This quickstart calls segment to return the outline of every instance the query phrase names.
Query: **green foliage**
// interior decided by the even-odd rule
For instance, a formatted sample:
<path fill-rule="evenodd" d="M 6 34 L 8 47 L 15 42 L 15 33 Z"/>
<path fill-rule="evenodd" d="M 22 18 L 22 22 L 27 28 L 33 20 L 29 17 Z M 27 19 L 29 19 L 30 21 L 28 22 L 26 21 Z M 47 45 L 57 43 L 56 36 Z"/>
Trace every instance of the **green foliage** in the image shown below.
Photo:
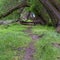
<path fill-rule="evenodd" d="M 29 36 L 27 35 L 29 34 L 26 34 L 22 31 L 26 29 L 26 27 L 25 26 L 17 25 L 9 25 L 11 26 L 6 29 L 4 26 L 0 26 L 0 60 L 16 60 L 13 58 L 17 57 L 14 55 L 18 54 L 18 50 L 16 50 L 14 49 L 25 47 L 28 45 L 31 40 Z M 20 55 L 23 56 L 24 52 L 25 51 L 20 51 Z"/>
<path fill-rule="evenodd" d="M 29 42 L 31 42 L 31 38 L 27 35 L 29 34 L 27 34 L 22 31 L 26 30 L 26 27 L 28 26 L 20 25 L 9 25 L 9 27 L 7 26 L 2 26 L 4 25 L 0 26 L 0 60 L 14 60 L 15 56 L 16 55 L 18 51 L 14 50 L 13 49 L 13 48 L 24 47 L 28 46 Z M 51 43 L 55 43 L 58 42 L 56 43 L 60 42 L 60 34 L 56 33 L 55 29 L 54 31 L 55 28 L 46 26 L 42 26 L 38 25 L 39 26 L 33 26 L 32 30 L 34 34 L 38 34 L 39 35 L 44 34 L 44 36 L 35 43 L 36 51 L 35 55 L 34 56 L 34 60 L 38 60 L 36 59 L 41 60 L 56 60 L 56 57 L 59 56 L 60 56 L 60 49 L 57 48 L 52 46 Z M 43 15 L 42 13 L 44 9 L 43 5 L 38 1 L 40 0 L 29 0 L 29 2 L 31 6 L 28 8 L 26 8 L 26 11 L 31 11 L 35 13 L 35 14 L 42 14 L 43 16 L 43 17 L 51 23 L 51 20 L 47 12 L 43 13 Z M 20 0 L 16 1 L 18 0 L 8 0 L 10 1 L 6 0 L 0 0 L 0 15 L 4 14 L 6 12 L 11 8 L 12 8 L 18 4 L 19 2 L 20 4 Z M 10 19 L 17 19 L 19 16 L 19 11 L 17 11 L 19 10 L 15 11 L 7 17 L 5 18 L 1 18 L 3 19 L 7 19 L 5 20 Z M 23 52 L 19 51 L 21 52 L 19 53 L 23 53 L 22 56 L 24 55 L 24 50 Z M 37 9 L 38 11 L 38 13 L 34 10 Z M 27 22 L 31 22 L 29 19 Z"/>
<path fill-rule="evenodd" d="M 20 25 L 13 24 L 11 25 L 7 28 L 6 27 L 2 25 L 1 27 L 0 25 L 0 60 L 15 60 L 16 59 L 17 60 L 19 58 L 16 56 L 14 56 L 20 52 L 20 57 L 19 55 L 20 59 L 21 60 L 23 59 L 21 59 L 24 55 L 25 51 L 21 50 L 23 51 L 14 50 L 14 48 L 24 47 L 29 46 L 27 45 L 31 42 L 31 38 L 28 36 L 29 35 L 24 32 L 23 31 L 27 29 L 28 26 Z M 38 34 L 39 35 L 44 34 L 44 36 L 38 40 L 37 41 L 35 44 L 36 51 L 33 57 L 35 59 L 33 60 L 38 60 L 36 59 L 41 60 L 56 60 L 56 57 L 59 56 L 60 56 L 60 49 L 55 47 L 53 47 L 51 43 L 56 43 L 60 42 L 60 34 L 56 33 L 53 27 L 41 26 L 37 25 L 39 26 L 34 26 L 33 25 L 32 30 L 34 34 Z"/>
<path fill-rule="evenodd" d="M 30 5 L 30 7 L 25 9 L 27 10 L 25 11 L 30 11 L 35 13 L 36 14 L 41 14 L 45 20 L 49 21 L 49 23 L 51 19 L 50 18 L 48 14 L 48 13 L 43 11 L 44 9 L 43 5 L 38 1 L 40 0 L 28 0 L 28 1 Z M 21 3 L 21 0 L 8 0 L 10 1 L 6 0 L 0 0 L 0 15 L 4 14 L 5 13 L 10 9 L 17 5 L 17 4 Z M 1 19 L 4 20 L 15 19 L 19 18 L 19 10 L 15 11 L 11 14 L 8 16 L 4 18 Z M 39 12 L 36 12 L 36 8 L 38 11 Z"/>
<path fill-rule="evenodd" d="M 10 1 L 6 0 L 0 0 L 0 17 L 3 13 L 4 14 L 8 11 L 19 3 L 19 1 L 17 0 L 8 0 Z M 2 18 L 2 20 L 5 19 L 5 20 L 12 19 L 17 19 L 19 17 L 19 13 L 18 15 L 19 11 L 14 11 L 14 12 L 5 18 Z"/>
<path fill-rule="evenodd" d="M 59 57 L 60 55 L 60 51 L 59 53 L 60 48 L 55 48 L 57 47 L 52 46 L 52 43 L 60 43 L 60 34 L 56 33 L 55 28 L 46 26 L 42 26 L 38 25 L 38 26 L 33 27 L 32 31 L 36 34 L 37 34 L 39 35 L 44 34 L 44 36 L 38 40 L 35 44 L 36 48 L 36 52 L 34 56 L 35 59 L 33 60 L 38 60 L 36 59 L 41 60 L 56 60 L 58 55 Z"/>

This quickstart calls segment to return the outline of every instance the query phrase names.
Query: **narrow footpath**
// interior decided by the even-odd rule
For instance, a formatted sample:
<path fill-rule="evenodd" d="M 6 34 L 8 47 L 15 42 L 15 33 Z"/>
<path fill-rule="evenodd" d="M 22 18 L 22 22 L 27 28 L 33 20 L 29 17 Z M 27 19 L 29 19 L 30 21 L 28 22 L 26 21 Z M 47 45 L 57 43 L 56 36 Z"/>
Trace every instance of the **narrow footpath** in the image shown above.
<path fill-rule="evenodd" d="M 34 54 L 36 51 L 34 44 L 36 42 L 41 38 L 43 37 L 43 34 L 39 36 L 40 35 L 34 34 L 33 33 L 31 29 L 32 29 L 32 26 L 28 26 L 27 29 L 28 30 L 23 31 L 26 33 L 30 36 L 32 40 L 27 47 L 25 51 L 25 54 L 23 60 L 34 60 L 33 55 L 34 57 Z"/>

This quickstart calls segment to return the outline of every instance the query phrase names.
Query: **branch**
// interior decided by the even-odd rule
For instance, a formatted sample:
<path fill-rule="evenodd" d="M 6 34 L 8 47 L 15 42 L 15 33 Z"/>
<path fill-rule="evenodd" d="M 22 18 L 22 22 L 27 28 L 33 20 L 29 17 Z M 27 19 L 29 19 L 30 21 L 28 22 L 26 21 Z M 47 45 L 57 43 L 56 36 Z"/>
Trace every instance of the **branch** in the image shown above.
<path fill-rule="evenodd" d="M 11 9 L 6 13 L 2 14 L 0 17 L 0 19 L 7 16 L 13 12 L 14 11 L 23 7 L 29 7 L 27 3 L 25 2 L 21 2 L 23 3 L 19 4 Z"/>

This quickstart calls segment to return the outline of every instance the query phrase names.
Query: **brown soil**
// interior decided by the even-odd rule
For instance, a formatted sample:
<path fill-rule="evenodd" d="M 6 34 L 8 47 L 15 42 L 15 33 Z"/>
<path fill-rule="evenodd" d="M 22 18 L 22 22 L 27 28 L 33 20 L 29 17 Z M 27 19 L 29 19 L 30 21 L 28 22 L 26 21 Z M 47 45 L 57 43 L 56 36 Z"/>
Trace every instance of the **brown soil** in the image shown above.
<path fill-rule="evenodd" d="M 23 32 L 27 33 L 32 39 L 32 40 L 27 47 L 25 51 L 25 54 L 23 60 L 34 60 L 33 56 L 36 50 L 34 44 L 35 42 L 39 40 L 39 38 L 43 37 L 43 34 L 39 36 L 40 35 L 34 34 L 33 33 L 31 29 L 33 27 L 30 26 L 27 28 L 28 29 Z"/>

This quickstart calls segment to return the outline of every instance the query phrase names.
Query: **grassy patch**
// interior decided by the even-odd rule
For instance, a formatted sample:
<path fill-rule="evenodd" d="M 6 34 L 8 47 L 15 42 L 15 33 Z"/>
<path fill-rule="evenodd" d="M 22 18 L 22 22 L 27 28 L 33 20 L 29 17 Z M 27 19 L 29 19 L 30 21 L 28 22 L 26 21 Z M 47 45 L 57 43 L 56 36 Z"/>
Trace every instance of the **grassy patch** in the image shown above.
<path fill-rule="evenodd" d="M 24 52 L 24 51 L 13 50 L 19 48 L 20 47 L 24 47 L 28 46 L 28 45 L 31 40 L 29 36 L 27 36 L 29 35 L 25 33 L 22 31 L 26 29 L 26 27 L 22 25 L 9 25 L 11 26 L 7 28 L 4 26 L 0 26 L 0 60 L 15 60 L 16 58 L 15 59 L 16 56 L 15 55 L 20 53 L 21 57 L 22 55 Z"/>
<path fill-rule="evenodd" d="M 35 60 L 38 60 L 36 59 L 41 60 L 56 60 L 58 56 L 59 58 L 60 56 L 60 51 L 59 53 L 60 49 L 60 48 L 53 47 L 51 43 L 60 43 L 60 34 L 58 34 L 55 30 L 55 28 L 51 27 L 43 26 L 39 26 L 39 25 L 32 28 L 33 33 L 40 35 L 43 34 L 45 35 L 40 39 L 38 39 L 40 40 L 35 43 L 36 49 L 36 54 L 34 56 Z"/>
<path fill-rule="evenodd" d="M 25 50 L 15 50 L 18 48 L 23 48 L 27 46 L 28 46 L 28 45 L 31 41 L 31 37 L 27 36 L 29 35 L 24 32 L 23 31 L 27 29 L 28 26 L 12 24 L 13 25 L 9 25 L 9 27 L 7 26 L 2 26 L 4 25 L 0 26 L 0 60 L 18 60 L 18 59 L 22 60 L 23 56 L 24 56 Z M 44 36 L 38 40 L 35 44 L 36 52 L 34 55 L 34 60 L 38 60 L 36 59 L 41 60 L 56 60 L 58 56 L 59 58 L 60 56 L 60 48 L 53 47 L 51 43 L 60 43 L 60 34 L 58 34 L 55 30 L 55 28 L 46 26 L 42 26 L 38 25 L 37 26 L 33 26 L 32 29 L 32 30 L 34 34 L 38 34 L 39 35 L 44 34 Z"/>

